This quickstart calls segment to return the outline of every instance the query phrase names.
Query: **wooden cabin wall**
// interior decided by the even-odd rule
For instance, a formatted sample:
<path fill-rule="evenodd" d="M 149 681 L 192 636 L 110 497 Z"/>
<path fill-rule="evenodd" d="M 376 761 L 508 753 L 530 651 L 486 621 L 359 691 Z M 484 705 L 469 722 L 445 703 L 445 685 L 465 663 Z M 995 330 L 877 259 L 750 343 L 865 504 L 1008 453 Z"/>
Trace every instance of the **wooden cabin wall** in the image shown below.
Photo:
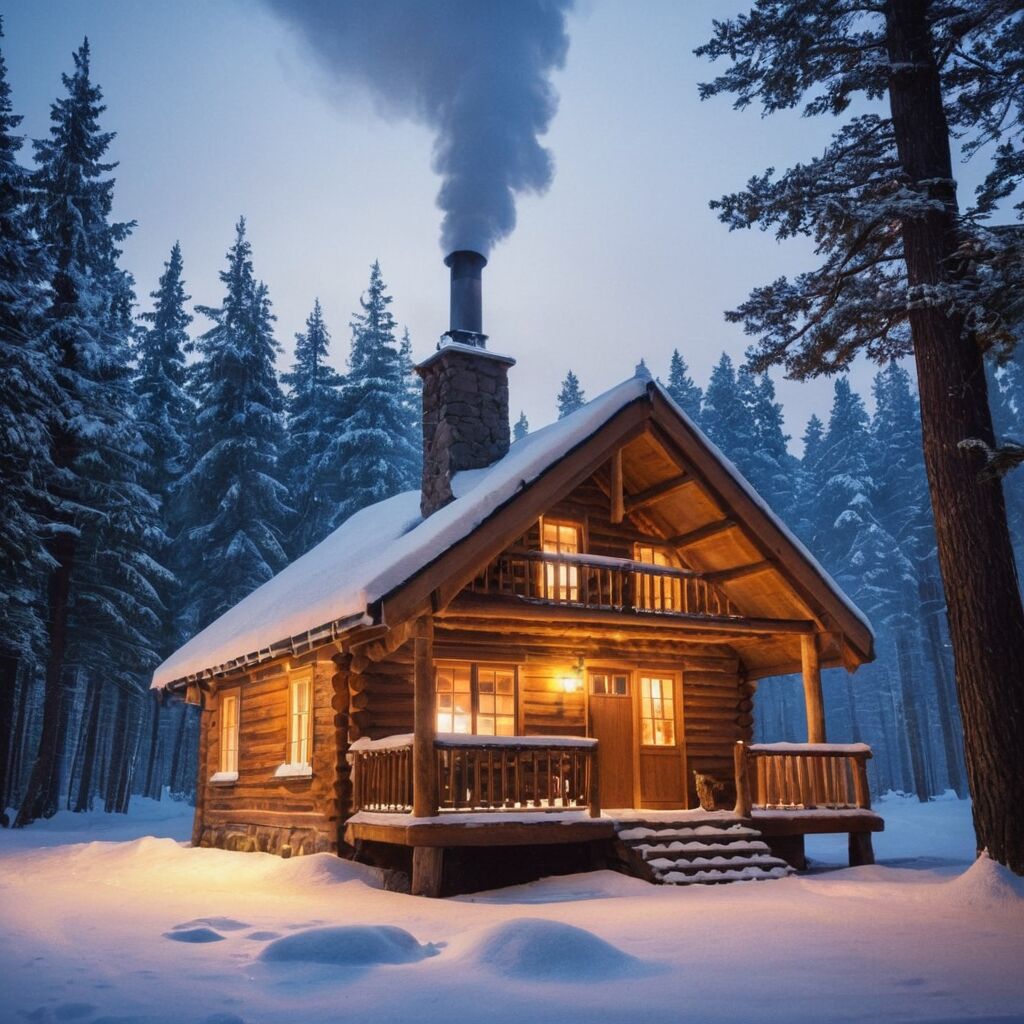
<path fill-rule="evenodd" d="M 202 716 L 202 799 L 197 807 L 196 837 L 199 845 L 242 850 L 257 850 L 285 855 L 336 850 L 339 825 L 336 714 L 333 706 L 335 665 L 328 658 L 309 655 L 302 659 L 281 660 L 235 679 L 221 680 L 212 696 L 208 694 Z M 276 778 L 274 772 L 287 759 L 289 671 L 313 665 L 312 777 L 306 778 Z M 239 693 L 238 780 L 229 784 L 208 781 L 220 768 L 220 713 L 223 694 Z"/>

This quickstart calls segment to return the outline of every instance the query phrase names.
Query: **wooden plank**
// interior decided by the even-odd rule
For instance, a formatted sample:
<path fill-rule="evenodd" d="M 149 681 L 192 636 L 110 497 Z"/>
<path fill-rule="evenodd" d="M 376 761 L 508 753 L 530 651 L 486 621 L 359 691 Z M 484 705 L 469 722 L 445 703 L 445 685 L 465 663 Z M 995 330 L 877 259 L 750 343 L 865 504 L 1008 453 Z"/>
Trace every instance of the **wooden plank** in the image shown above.
<path fill-rule="evenodd" d="M 551 822 L 496 822 L 492 824 L 457 824 L 458 813 L 451 815 L 453 822 L 426 822 L 420 825 L 408 824 L 408 819 L 395 825 L 381 824 L 347 824 L 345 830 L 346 842 L 353 843 L 358 840 L 382 842 L 415 847 L 456 847 L 521 846 L 587 842 L 611 838 L 614 834 L 614 825 L 610 820 L 599 818 L 580 818 L 567 822 L 559 821 L 553 812 Z"/>
<path fill-rule="evenodd" d="M 627 514 L 631 514 L 651 506 L 694 483 L 689 474 L 684 472 L 647 488 L 634 494 L 624 496 L 625 510 Z"/>
<path fill-rule="evenodd" d="M 625 513 L 622 456 L 622 449 L 618 448 L 612 456 L 611 465 L 611 500 L 610 521 L 614 524 L 622 524 Z"/>
<path fill-rule="evenodd" d="M 702 541 L 716 536 L 733 528 L 737 525 L 734 519 L 727 517 L 712 522 L 684 533 L 669 537 L 664 543 L 675 548 L 684 548 Z"/>
<path fill-rule="evenodd" d="M 434 742 L 436 733 L 435 691 L 433 664 L 433 619 L 429 616 L 421 616 L 416 622 L 414 632 L 414 684 L 415 694 L 413 762 L 413 814 L 418 817 L 429 817 L 437 813 L 437 790 L 435 772 Z"/>
<path fill-rule="evenodd" d="M 801 635 L 801 669 L 805 701 L 807 729 L 807 742 L 812 743 L 826 743 L 825 715 L 822 692 L 817 635 Z"/>
<path fill-rule="evenodd" d="M 730 582 L 768 571 L 776 569 L 775 563 L 770 560 L 760 560 L 756 562 L 704 574 L 703 579 L 713 583 Z"/>

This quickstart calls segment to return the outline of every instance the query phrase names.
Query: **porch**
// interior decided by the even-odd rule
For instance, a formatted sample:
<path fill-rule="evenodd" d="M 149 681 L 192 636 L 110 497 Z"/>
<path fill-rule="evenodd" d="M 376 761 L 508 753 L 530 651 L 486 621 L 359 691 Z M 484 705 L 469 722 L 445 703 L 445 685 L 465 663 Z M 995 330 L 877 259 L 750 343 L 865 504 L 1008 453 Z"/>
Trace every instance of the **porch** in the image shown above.
<path fill-rule="evenodd" d="M 740 878 L 778 877 L 778 867 L 762 874 L 759 864 L 786 862 L 796 868 L 806 867 L 803 845 L 805 834 L 848 832 L 851 865 L 873 862 L 871 834 L 884 828 L 883 820 L 871 810 L 865 763 L 872 753 L 864 744 L 735 744 L 732 807 L 689 810 L 600 809 L 597 740 L 573 737 L 491 737 L 444 734 L 433 737 L 427 792 L 417 791 L 414 734 L 354 743 L 351 753 L 354 812 L 344 828 L 348 843 L 385 843 L 412 848 L 412 892 L 425 896 L 440 893 L 444 849 L 605 843 L 620 868 L 653 881 L 728 881 Z"/>

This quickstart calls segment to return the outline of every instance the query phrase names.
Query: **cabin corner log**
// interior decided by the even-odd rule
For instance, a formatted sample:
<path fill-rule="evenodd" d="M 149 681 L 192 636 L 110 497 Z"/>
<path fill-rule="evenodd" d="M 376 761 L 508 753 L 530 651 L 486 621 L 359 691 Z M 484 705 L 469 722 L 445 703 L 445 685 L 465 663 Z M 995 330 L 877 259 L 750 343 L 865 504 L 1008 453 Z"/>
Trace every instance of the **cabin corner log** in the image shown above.
<path fill-rule="evenodd" d="M 818 638 L 816 634 L 801 635 L 801 663 L 806 712 L 808 743 L 826 743 L 825 717 L 820 668 Z"/>
<path fill-rule="evenodd" d="M 751 802 L 748 760 L 746 746 L 743 741 L 737 741 L 733 746 L 734 762 L 734 773 L 736 793 L 736 800 L 734 812 L 738 817 L 745 818 L 750 816 L 751 810 Z"/>
<path fill-rule="evenodd" d="M 610 523 L 617 525 L 623 522 L 625 514 L 622 452 L 621 446 L 614 453 L 611 464 L 611 496 Z"/>
<path fill-rule="evenodd" d="M 413 814 L 417 817 L 428 817 L 438 814 L 438 803 L 434 749 L 436 732 L 435 689 L 433 666 L 433 619 L 429 616 L 422 616 L 415 621 L 413 632 L 414 644 L 414 728 L 413 751 Z"/>

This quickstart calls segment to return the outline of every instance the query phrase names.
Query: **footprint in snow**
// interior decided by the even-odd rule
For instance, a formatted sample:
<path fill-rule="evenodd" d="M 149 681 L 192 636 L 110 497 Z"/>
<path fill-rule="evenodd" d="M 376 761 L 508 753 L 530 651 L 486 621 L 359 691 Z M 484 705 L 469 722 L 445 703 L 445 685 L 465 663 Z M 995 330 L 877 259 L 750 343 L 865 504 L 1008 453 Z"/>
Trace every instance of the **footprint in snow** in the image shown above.
<path fill-rule="evenodd" d="M 254 931 L 245 936 L 246 939 L 256 941 L 267 941 L 279 938 L 280 934 L 279 932 L 269 931 Z"/>
<path fill-rule="evenodd" d="M 189 929 L 177 930 L 163 933 L 163 937 L 173 941 L 194 944 L 222 941 L 225 937 L 212 929 L 205 927 L 198 927 Z"/>

